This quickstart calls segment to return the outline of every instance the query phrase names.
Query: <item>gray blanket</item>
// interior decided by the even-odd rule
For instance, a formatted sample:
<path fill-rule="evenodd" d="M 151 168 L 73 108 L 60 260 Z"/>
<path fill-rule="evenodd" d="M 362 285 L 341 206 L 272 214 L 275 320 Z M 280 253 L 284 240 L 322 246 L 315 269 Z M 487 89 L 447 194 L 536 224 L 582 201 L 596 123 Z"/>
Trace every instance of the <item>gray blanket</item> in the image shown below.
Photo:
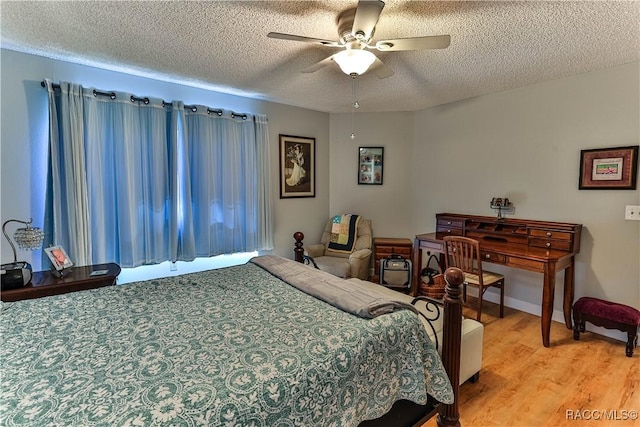
<path fill-rule="evenodd" d="M 384 295 L 371 288 L 352 281 L 345 280 L 303 264 L 281 257 L 270 255 L 251 258 L 250 262 L 254 263 L 284 281 L 304 292 L 345 311 L 363 318 L 372 318 L 401 309 L 408 309 L 418 313 L 414 306 L 403 302 L 390 300 Z"/>

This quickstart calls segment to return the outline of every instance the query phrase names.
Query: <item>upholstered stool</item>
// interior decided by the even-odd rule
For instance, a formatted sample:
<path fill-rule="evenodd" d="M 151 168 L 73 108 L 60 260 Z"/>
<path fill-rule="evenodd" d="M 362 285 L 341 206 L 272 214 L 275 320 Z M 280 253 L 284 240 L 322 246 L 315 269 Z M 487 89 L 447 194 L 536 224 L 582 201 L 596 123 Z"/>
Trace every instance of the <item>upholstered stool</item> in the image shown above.
<path fill-rule="evenodd" d="M 640 325 L 640 311 L 632 307 L 621 304 L 590 297 L 582 297 L 575 302 L 573 306 L 574 336 L 574 340 L 579 340 L 580 332 L 585 332 L 585 322 L 587 321 L 595 325 L 610 329 L 616 329 L 627 333 L 628 339 L 626 346 L 626 356 L 632 357 L 634 349 L 637 344 L 638 338 L 638 332 Z"/>

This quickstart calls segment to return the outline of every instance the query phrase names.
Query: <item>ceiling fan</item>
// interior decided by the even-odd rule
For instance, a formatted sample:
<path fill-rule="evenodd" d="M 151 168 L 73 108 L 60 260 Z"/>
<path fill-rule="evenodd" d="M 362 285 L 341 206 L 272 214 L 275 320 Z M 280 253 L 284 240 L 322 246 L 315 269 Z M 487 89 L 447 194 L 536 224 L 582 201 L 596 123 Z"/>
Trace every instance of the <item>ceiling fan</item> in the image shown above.
<path fill-rule="evenodd" d="M 339 65 L 343 72 L 349 75 L 359 75 L 364 73 L 373 65 L 372 71 L 380 78 L 388 78 L 395 73 L 371 52 L 365 49 L 376 49 L 380 51 L 400 51 L 448 48 L 450 41 L 450 35 L 414 37 L 398 39 L 382 40 L 372 44 L 375 28 L 385 4 L 382 0 L 359 0 L 357 8 L 346 10 L 339 15 L 337 20 L 339 41 L 334 41 L 295 35 L 273 32 L 267 33 L 268 37 L 272 38 L 318 44 L 334 48 L 343 48 L 340 52 L 332 55 L 304 70 L 302 72 L 312 73 L 325 66 L 335 62 Z"/>

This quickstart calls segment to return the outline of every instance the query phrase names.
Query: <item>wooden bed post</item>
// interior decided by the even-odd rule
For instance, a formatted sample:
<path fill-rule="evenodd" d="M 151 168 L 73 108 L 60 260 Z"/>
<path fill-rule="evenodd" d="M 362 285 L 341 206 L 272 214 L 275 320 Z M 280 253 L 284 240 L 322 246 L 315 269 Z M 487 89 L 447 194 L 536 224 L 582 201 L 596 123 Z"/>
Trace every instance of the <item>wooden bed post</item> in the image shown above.
<path fill-rule="evenodd" d="M 459 392 L 460 362 L 462 316 L 461 285 L 464 280 L 464 274 L 459 268 L 450 268 L 445 271 L 445 278 L 447 285 L 445 289 L 444 304 L 443 337 L 442 359 L 444 367 L 448 374 L 453 390 L 454 400 L 454 404 L 441 404 L 440 410 L 437 419 L 437 425 L 441 427 L 460 427 L 458 406 Z"/>
<path fill-rule="evenodd" d="M 304 250 L 302 240 L 304 239 L 304 235 L 302 232 L 298 231 L 293 234 L 293 236 L 296 242 L 295 244 L 294 253 L 294 257 L 295 261 L 302 263 L 304 262 Z"/>

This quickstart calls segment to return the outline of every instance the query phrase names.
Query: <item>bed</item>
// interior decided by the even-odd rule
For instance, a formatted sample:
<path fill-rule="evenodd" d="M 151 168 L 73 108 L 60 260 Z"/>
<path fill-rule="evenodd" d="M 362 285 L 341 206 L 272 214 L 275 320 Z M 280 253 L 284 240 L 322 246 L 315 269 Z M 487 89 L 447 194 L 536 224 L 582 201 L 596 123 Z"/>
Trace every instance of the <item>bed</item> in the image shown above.
<path fill-rule="evenodd" d="M 340 279 L 338 293 L 327 291 L 328 275 L 298 263 L 275 256 L 261 256 L 239 266 L 12 303 L 2 303 L 0 421 L 3 426 L 31 425 L 98 426 L 206 425 L 217 426 L 372 426 L 397 412 L 418 411 L 422 421 L 440 407 L 439 425 L 457 425 L 456 383 L 445 369 L 447 344 L 445 337 L 442 362 L 413 309 L 363 294 Z"/>

